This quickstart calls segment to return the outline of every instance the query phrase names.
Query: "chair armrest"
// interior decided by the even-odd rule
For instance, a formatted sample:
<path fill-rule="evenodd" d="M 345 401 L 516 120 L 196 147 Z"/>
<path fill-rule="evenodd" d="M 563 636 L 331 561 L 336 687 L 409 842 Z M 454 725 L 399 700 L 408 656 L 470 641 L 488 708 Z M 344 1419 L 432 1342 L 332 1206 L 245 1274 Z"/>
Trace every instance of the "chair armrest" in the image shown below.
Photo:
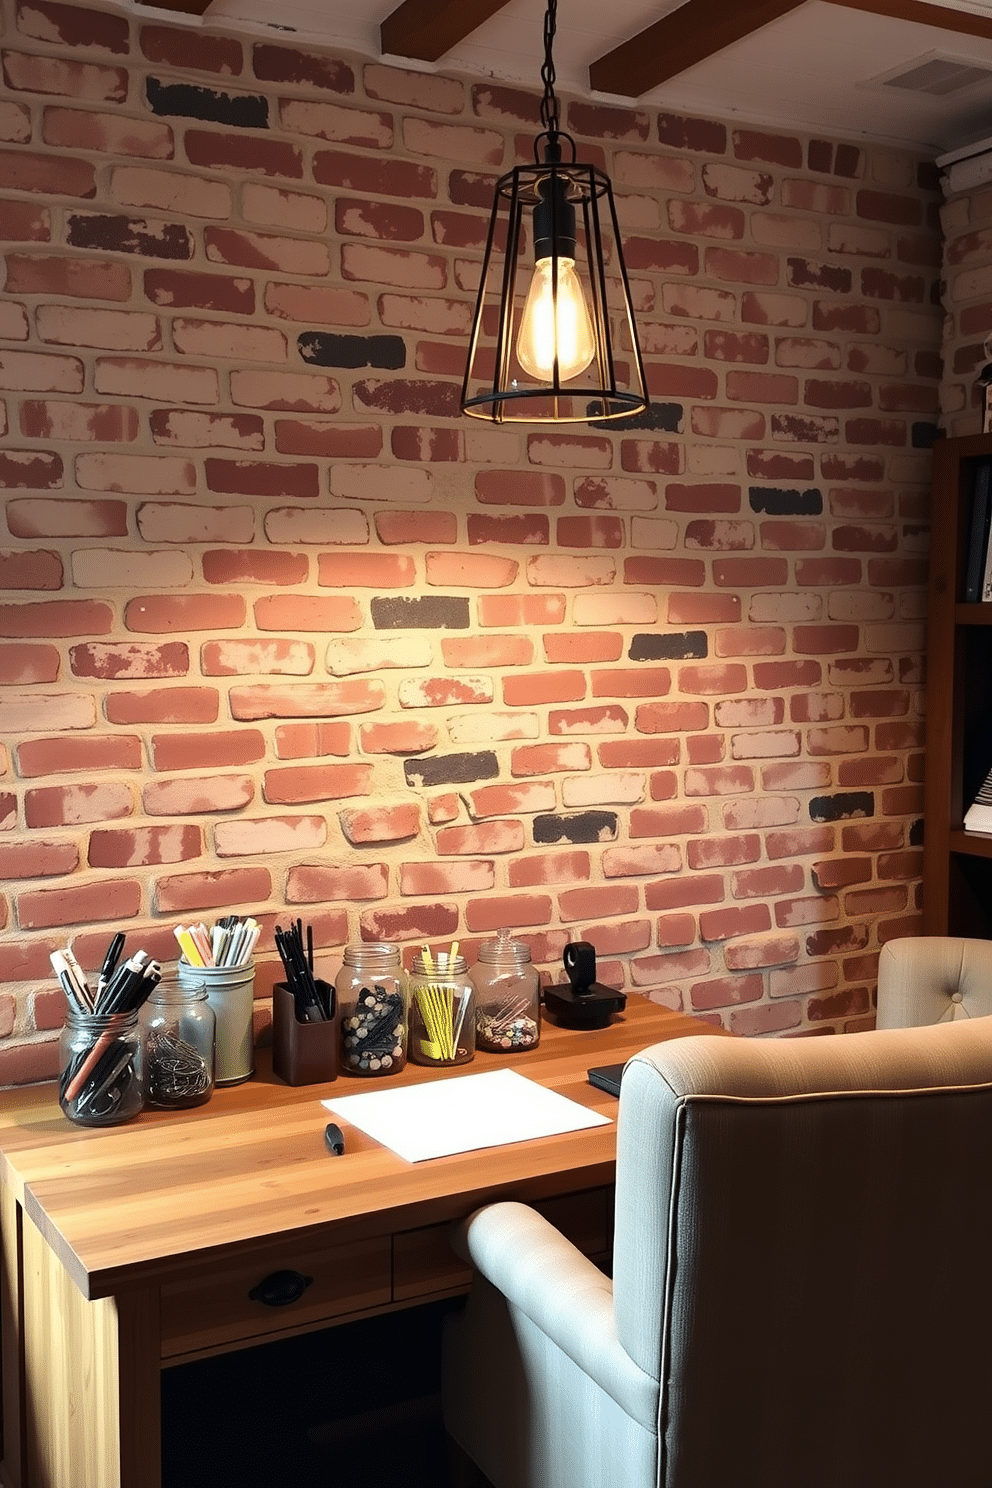
<path fill-rule="evenodd" d="M 538 1212 L 518 1202 L 501 1202 L 480 1209 L 455 1229 L 452 1246 L 624 1410 L 649 1431 L 657 1430 L 658 1380 L 643 1372 L 623 1349 L 617 1337 L 611 1281 Z"/>

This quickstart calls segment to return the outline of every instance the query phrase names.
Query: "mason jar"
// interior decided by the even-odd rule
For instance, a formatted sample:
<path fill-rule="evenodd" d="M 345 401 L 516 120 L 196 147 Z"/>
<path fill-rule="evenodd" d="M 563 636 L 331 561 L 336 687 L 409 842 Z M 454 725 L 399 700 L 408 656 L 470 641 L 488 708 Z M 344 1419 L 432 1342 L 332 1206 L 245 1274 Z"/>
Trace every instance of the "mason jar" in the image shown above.
<path fill-rule="evenodd" d="M 416 1064 L 431 1066 L 459 1065 L 473 1060 L 475 1052 L 474 989 L 464 956 L 451 956 L 441 952 L 429 957 L 422 952 L 414 959 L 409 978 L 410 1002 L 410 1057 Z"/>
<path fill-rule="evenodd" d="M 177 968 L 166 969 L 141 1009 L 146 1091 L 148 1103 L 159 1108 L 180 1109 L 202 1105 L 209 1100 L 214 1089 L 215 1015 L 209 1003 L 206 986 L 187 979 L 179 980 Z"/>
<path fill-rule="evenodd" d="M 482 942 L 478 949 L 478 963 L 472 968 L 471 975 L 475 988 L 475 1023 L 477 1048 L 496 1053 L 512 1053 L 536 1047 L 540 1039 L 540 995 L 538 971 L 531 963 L 529 947 L 522 941 L 512 938 L 507 931 L 500 931 L 495 939 Z"/>
<path fill-rule="evenodd" d="M 344 1073 L 367 1077 L 382 1077 L 401 1072 L 407 1063 L 408 1032 L 408 1007 L 405 983 L 398 946 L 386 943 L 369 943 L 346 946 L 342 964 L 335 981 L 335 996 L 341 1026 L 341 1068 Z"/>
<path fill-rule="evenodd" d="M 144 1107 L 143 1050 L 137 1010 L 114 1014 L 83 1013 L 70 1008 L 59 1041 L 60 1072 L 59 1087 L 59 1104 L 66 1117 L 75 1123 L 90 1126 L 107 1126 L 127 1122 L 139 1114 Z"/>

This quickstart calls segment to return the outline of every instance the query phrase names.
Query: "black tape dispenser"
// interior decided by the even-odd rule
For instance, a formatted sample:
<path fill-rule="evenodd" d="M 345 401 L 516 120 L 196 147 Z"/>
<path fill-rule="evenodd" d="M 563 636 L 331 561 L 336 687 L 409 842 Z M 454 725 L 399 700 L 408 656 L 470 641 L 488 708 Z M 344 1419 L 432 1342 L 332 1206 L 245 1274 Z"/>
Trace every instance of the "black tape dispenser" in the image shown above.
<path fill-rule="evenodd" d="M 589 942 L 579 941 L 566 944 L 563 953 L 563 965 L 569 980 L 569 986 L 557 985 L 545 988 L 542 998 L 546 1007 L 564 1027 L 591 1029 L 606 1027 L 614 1013 L 623 1011 L 627 995 L 596 982 L 596 951 Z"/>

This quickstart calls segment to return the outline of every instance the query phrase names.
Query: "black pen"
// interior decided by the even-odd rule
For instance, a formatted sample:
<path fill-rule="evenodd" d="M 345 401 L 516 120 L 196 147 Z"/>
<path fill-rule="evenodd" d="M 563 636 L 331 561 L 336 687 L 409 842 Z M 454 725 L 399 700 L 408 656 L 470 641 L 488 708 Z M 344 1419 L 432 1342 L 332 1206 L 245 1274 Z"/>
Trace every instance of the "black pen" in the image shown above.
<path fill-rule="evenodd" d="M 101 984 L 105 983 L 112 975 L 116 966 L 125 942 L 126 937 L 124 932 L 118 932 L 113 938 L 105 956 L 99 975 Z"/>

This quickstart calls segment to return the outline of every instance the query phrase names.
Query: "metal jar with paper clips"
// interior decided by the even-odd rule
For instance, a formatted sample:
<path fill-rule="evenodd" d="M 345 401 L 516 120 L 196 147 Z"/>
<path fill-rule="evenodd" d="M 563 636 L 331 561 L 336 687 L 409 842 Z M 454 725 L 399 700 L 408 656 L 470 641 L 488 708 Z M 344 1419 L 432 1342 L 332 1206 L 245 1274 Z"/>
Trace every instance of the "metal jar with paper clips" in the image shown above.
<path fill-rule="evenodd" d="M 514 1053 L 536 1047 L 540 1039 L 540 995 L 538 971 L 531 963 L 529 947 L 523 941 L 512 938 L 507 931 L 500 931 L 495 939 L 482 942 L 478 949 L 478 960 L 471 973 L 476 992 L 475 1017 L 477 1047 L 494 1053 Z"/>
<path fill-rule="evenodd" d="M 215 1015 L 208 1001 L 206 985 L 191 980 L 179 981 L 176 967 L 165 970 L 141 1010 L 146 1092 L 148 1103 L 159 1108 L 180 1109 L 202 1105 L 209 1100 L 214 1088 Z"/>
<path fill-rule="evenodd" d="M 408 1001 L 399 948 L 389 943 L 366 943 L 346 946 L 342 965 L 335 980 L 335 997 L 340 1016 L 341 1038 L 341 1072 L 348 1074 L 369 1077 L 382 1077 L 401 1072 L 407 1063 L 408 1031 Z"/>
<path fill-rule="evenodd" d="M 474 989 L 464 957 L 439 952 L 432 956 L 422 953 L 414 959 L 410 973 L 410 1057 L 417 1065 L 446 1066 L 465 1064 L 475 1056 Z"/>
<path fill-rule="evenodd" d="M 60 1036 L 59 1104 L 65 1116 L 76 1124 L 98 1127 L 124 1123 L 138 1115 L 144 1107 L 143 1050 L 137 1010 L 113 1014 L 89 1014 L 70 1009 Z"/>

